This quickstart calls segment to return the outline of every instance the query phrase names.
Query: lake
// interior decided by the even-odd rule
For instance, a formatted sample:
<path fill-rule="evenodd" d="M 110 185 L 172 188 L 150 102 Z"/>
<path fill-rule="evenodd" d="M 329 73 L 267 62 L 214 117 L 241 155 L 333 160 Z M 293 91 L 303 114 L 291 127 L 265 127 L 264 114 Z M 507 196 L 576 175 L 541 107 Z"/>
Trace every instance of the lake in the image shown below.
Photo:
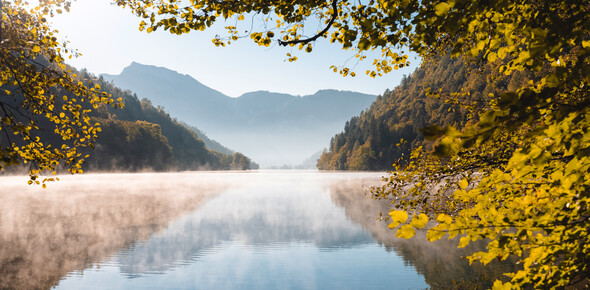
<path fill-rule="evenodd" d="M 510 266 L 497 263 L 486 267 L 477 264 L 472 267 L 462 258 L 479 245 L 472 245 L 466 249 L 456 249 L 457 240 L 443 240 L 433 243 L 425 242 L 425 231 L 410 240 L 397 239 L 385 222 L 377 220 L 379 212 L 388 213 L 389 201 L 371 199 L 366 190 L 369 186 L 381 184 L 382 173 L 295 171 L 244 171 L 120 174 L 88 174 L 62 177 L 60 182 L 48 184 L 48 189 L 26 185 L 27 177 L 0 177 L 0 289 L 17 289 L 366 289 L 437 289 L 486 287 L 503 271 L 511 270 Z"/>

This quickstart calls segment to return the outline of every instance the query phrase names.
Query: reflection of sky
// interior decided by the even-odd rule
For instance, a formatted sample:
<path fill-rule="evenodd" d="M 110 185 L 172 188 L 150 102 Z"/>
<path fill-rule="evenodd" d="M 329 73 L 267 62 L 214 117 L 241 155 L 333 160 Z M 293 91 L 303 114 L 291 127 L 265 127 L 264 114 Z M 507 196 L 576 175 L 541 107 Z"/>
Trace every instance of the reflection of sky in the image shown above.
<path fill-rule="evenodd" d="M 350 222 L 345 216 L 344 209 L 333 204 L 328 189 L 329 184 L 320 179 L 293 174 L 292 178 L 269 181 L 254 181 L 244 182 L 243 186 L 230 189 L 191 213 L 171 223 L 167 228 L 149 239 L 121 252 L 110 261 L 86 270 L 83 274 L 71 276 L 61 282 L 58 288 L 69 289 L 94 288 L 98 285 L 105 288 L 132 288 L 179 289 L 185 288 L 212 289 L 305 289 L 316 288 L 325 289 L 426 288 L 425 281 L 394 252 L 388 252 L 382 247 L 376 244 L 372 237 L 358 225 Z M 349 190 L 362 190 L 359 183 L 352 183 L 358 186 Z"/>
<path fill-rule="evenodd" d="M 129 279 L 121 273 L 116 265 L 102 265 L 85 271 L 82 276 L 73 276 L 61 283 L 58 288 L 67 289 L 275 289 L 423 289 L 428 287 L 423 278 L 414 272 L 413 268 L 404 266 L 402 259 L 393 252 L 387 252 L 381 247 L 375 244 L 365 245 L 353 248 L 345 248 L 333 251 L 322 251 L 308 243 L 284 244 L 278 247 L 265 248 L 253 247 L 237 241 L 223 243 L 218 247 L 199 258 L 196 262 L 176 268 L 172 271 Z"/>
<path fill-rule="evenodd" d="M 321 248 L 327 248 L 372 243 L 370 235 L 357 226 L 353 226 L 348 223 L 342 208 L 332 206 L 329 195 L 323 192 L 321 187 L 302 187 L 289 186 L 282 188 L 276 185 L 261 185 L 257 184 L 232 190 L 209 202 L 198 210 L 173 223 L 168 229 L 123 255 L 120 259 L 124 271 L 130 273 L 139 273 L 147 271 L 160 271 L 177 261 L 185 261 L 190 260 L 201 252 L 226 241 L 239 241 L 257 248 L 274 247 L 283 244 L 306 242 Z"/>

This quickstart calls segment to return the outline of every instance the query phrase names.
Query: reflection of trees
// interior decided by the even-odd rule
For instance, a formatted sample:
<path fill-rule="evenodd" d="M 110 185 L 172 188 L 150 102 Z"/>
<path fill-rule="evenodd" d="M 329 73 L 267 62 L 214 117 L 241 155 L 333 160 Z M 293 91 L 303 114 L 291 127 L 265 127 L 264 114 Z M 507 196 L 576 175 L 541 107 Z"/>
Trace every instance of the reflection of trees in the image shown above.
<path fill-rule="evenodd" d="M 175 222 L 168 228 L 120 256 L 121 271 L 133 276 L 144 273 L 167 271 L 177 265 L 189 263 L 210 252 L 224 243 L 235 241 L 255 247 L 268 248 L 274 244 L 279 245 L 304 242 L 312 244 L 321 249 L 330 249 L 355 246 L 372 243 L 372 237 L 358 226 L 348 223 L 341 209 L 333 206 L 331 200 L 322 190 L 320 184 L 310 186 L 302 189 L 297 186 L 301 181 L 296 179 L 275 184 L 248 184 L 236 191 L 226 193 L 210 201 L 196 211 Z"/>
<path fill-rule="evenodd" d="M 470 267 L 468 261 L 461 258 L 485 246 L 481 243 L 462 249 L 457 248 L 458 240 L 448 240 L 444 238 L 433 243 L 426 241 L 425 232 L 418 232 L 414 238 L 408 240 L 396 238 L 394 231 L 390 230 L 385 222 L 376 220 L 379 213 L 388 214 L 390 206 L 387 201 L 371 199 L 369 195 L 365 195 L 360 183 L 356 184 L 357 191 L 349 188 L 355 188 L 353 180 L 344 184 L 335 184 L 330 189 L 331 197 L 334 203 L 344 208 L 346 215 L 352 222 L 360 224 L 363 228 L 370 232 L 377 242 L 389 250 L 393 250 L 403 258 L 405 262 L 412 266 L 425 277 L 426 282 L 433 288 L 447 289 L 452 288 L 488 288 L 495 279 L 501 278 L 501 273 L 513 269 L 513 264 L 493 262 L 486 267 L 476 262 Z"/>
<path fill-rule="evenodd" d="M 421 273 L 432 288 L 450 288 L 453 280 L 461 280 L 466 277 L 479 283 L 484 274 L 493 277 L 499 273 L 498 268 L 468 267 L 468 263 L 457 257 L 468 254 L 466 250 L 457 250 L 454 241 L 426 242 L 423 236 L 408 240 L 397 240 L 384 223 L 374 220 L 380 211 L 387 212 L 387 203 L 372 200 L 362 192 L 363 180 L 355 179 L 317 180 L 291 177 L 273 182 L 254 180 L 246 175 L 215 174 L 198 178 L 192 175 L 174 174 L 116 175 L 77 176 L 73 179 L 50 185 L 50 189 L 22 191 L 22 179 L 12 186 L 9 178 L 3 178 L 0 193 L 0 288 L 45 289 L 57 285 L 62 278 L 72 271 L 81 271 L 118 253 L 122 249 L 130 249 L 117 257 L 123 271 L 131 275 L 152 271 L 162 271 L 205 254 L 226 242 L 239 241 L 253 246 L 299 242 L 311 243 L 324 249 L 355 246 L 372 242 L 371 236 L 387 249 L 394 251 Z M 225 192 L 228 179 L 241 186 Z M 331 192 L 328 197 L 321 188 L 322 184 Z M 375 178 L 369 178 L 364 182 L 376 182 Z M 354 225 L 345 221 L 345 215 Z"/>
<path fill-rule="evenodd" d="M 197 187 L 189 180 L 170 180 L 169 176 L 157 175 L 166 181 L 154 182 L 155 175 L 145 175 L 110 175 L 82 176 L 66 181 L 50 185 L 48 190 L 37 190 L 29 188 L 23 192 L 23 179 L 18 177 L 13 185 L 7 177 L 2 180 L 3 187 L 0 193 L 0 289 L 47 289 L 58 284 L 61 279 L 70 272 L 84 269 L 111 256 L 121 249 L 131 246 L 138 240 L 148 239 L 152 234 L 166 227 L 169 222 L 201 205 L 212 193 L 219 192 L 220 188 L 207 188 L 201 184 Z M 175 181 L 184 183 L 179 192 L 179 186 L 169 187 Z"/>

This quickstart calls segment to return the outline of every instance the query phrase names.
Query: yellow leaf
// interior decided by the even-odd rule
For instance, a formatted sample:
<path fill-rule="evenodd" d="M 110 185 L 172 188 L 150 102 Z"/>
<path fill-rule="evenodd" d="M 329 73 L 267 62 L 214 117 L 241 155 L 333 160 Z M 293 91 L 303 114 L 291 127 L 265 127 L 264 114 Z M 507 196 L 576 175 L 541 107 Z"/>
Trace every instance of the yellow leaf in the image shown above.
<path fill-rule="evenodd" d="M 445 231 L 434 229 L 432 229 L 428 231 L 426 236 L 427 240 L 431 242 L 434 241 L 441 239 L 446 233 Z"/>
<path fill-rule="evenodd" d="M 41 49 L 40 48 L 39 46 L 35 45 L 34 47 L 33 45 L 32 52 L 37 53 L 39 53 Z"/>
<path fill-rule="evenodd" d="M 462 248 L 466 247 L 469 244 L 470 238 L 466 236 L 464 237 L 462 237 L 459 242 L 458 248 Z"/>
<path fill-rule="evenodd" d="M 397 227 L 398 225 L 399 227 L 400 222 L 393 222 L 391 223 L 387 226 L 391 229 L 393 229 Z"/>
<path fill-rule="evenodd" d="M 450 224 L 452 221 L 452 217 L 448 216 L 450 215 L 443 214 L 439 214 L 436 219 L 438 222 L 443 223 Z"/>
<path fill-rule="evenodd" d="M 428 221 L 428 217 L 424 214 L 421 214 L 417 216 L 414 216 L 410 224 L 415 227 L 420 229 L 425 227 Z"/>
<path fill-rule="evenodd" d="M 489 56 L 487 57 L 489 62 L 494 62 L 497 58 L 497 54 L 495 52 L 491 52 L 487 55 Z"/>
<path fill-rule="evenodd" d="M 450 9 L 451 8 L 448 3 L 444 2 L 438 3 L 440 4 L 435 5 L 435 11 L 436 15 L 441 16 L 445 15 Z"/>
<path fill-rule="evenodd" d="M 413 227 L 410 225 L 405 225 L 398 229 L 396 235 L 396 236 L 400 238 L 407 239 L 411 238 L 415 235 L 415 231 Z"/>
<path fill-rule="evenodd" d="M 459 185 L 461 189 L 465 189 L 468 185 L 468 184 L 467 180 L 464 179 L 460 181 L 459 184 Z"/>
<path fill-rule="evenodd" d="M 396 222 L 401 223 L 406 221 L 408 217 L 408 215 L 405 211 L 401 211 L 391 210 L 389 214 L 390 215 L 393 222 Z"/>

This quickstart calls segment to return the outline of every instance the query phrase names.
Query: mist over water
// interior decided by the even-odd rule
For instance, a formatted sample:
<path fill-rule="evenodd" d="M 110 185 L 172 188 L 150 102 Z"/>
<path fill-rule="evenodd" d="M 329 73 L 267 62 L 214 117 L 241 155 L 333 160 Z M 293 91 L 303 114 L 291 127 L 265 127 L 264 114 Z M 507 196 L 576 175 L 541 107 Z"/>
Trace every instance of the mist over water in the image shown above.
<path fill-rule="evenodd" d="M 308 289 L 390 289 L 394 286 L 403 289 L 420 289 L 450 284 L 455 280 L 483 279 L 499 272 L 489 268 L 475 274 L 460 257 L 463 253 L 456 249 L 456 242 L 426 243 L 424 239 L 398 240 L 385 223 L 375 220 L 380 211 L 387 212 L 389 203 L 370 199 L 365 190 L 368 186 L 380 184 L 381 173 L 320 172 L 314 171 L 254 171 L 250 172 L 199 172 L 127 174 L 94 174 L 63 177 L 61 182 L 50 184 L 47 190 L 27 185 L 24 177 L 1 177 L 3 187 L 0 191 L 0 288 L 39 289 L 124 289 L 153 288 L 200 289 L 268 289 L 285 288 Z"/>
<path fill-rule="evenodd" d="M 128 247 L 139 241 L 148 239 L 152 234 L 166 227 L 170 221 L 196 208 L 229 185 L 220 183 L 203 186 L 206 177 L 183 174 L 102 174 L 88 175 L 64 176 L 60 182 L 49 184 L 47 191 L 38 186 L 26 186 L 26 177 L 0 177 L 2 185 L 0 192 L 0 288 L 37 289 L 45 289 L 57 285 L 60 279 L 69 272 L 83 269 L 115 254 L 121 249 Z"/>

